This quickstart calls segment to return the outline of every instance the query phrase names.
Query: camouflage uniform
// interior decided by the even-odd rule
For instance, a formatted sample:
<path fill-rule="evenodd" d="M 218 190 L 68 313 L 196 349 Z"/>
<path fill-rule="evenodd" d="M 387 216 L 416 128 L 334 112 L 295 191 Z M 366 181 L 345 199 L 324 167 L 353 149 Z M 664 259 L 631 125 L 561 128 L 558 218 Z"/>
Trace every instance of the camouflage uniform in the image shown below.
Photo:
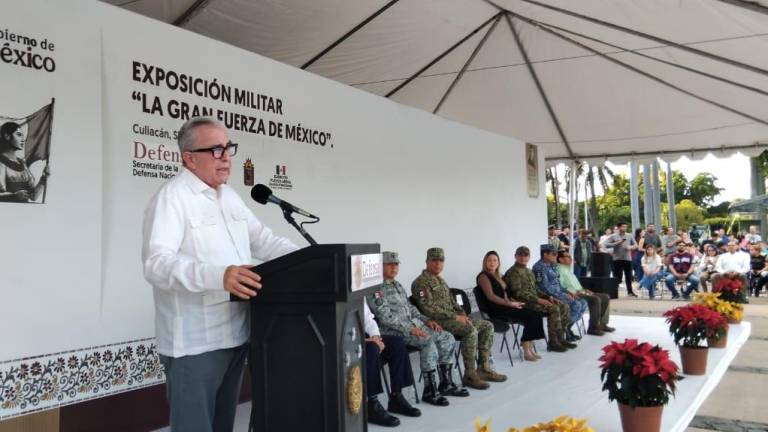
<path fill-rule="evenodd" d="M 509 288 L 514 299 L 525 303 L 525 308 L 547 314 L 548 334 L 549 341 L 560 341 L 565 331 L 564 323 L 567 322 L 569 315 L 569 308 L 566 304 L 560 303 L 556 303 L 551 306 L 540 305 L 537 300 L 541 298 L 547 299 L 549 297 L 540 293 L 537 289 L 537 285 L 533 272 L 525 266 L 516 263 L 508 269 L 503 278 Z"/>
<path fill-rule="evenodd" d="M 560 286 L 560 276 L 556 269 L 554 264 L 547 263 L 540 259 L 533 267 L 532 270 L 539 290 L 542 294 L 553 297 L 567 305 L 570 311 L 570 317 L 569 326 L 581 319 L 588 306 L 585 300 L 578 298 L 573 299 L 567 295 L 567 291 Z"/>
<path fill-rule="evenodd" d="M 379 321 L 380 333 L 400 336 L 404 338 L 406 344 L 420 349 L 420 360 L 421 370 L 425 372 L 436 370 L 438 364 L 452 364 L 455 340 L 451 333 L 447 331 L 434 331 L 425 324 L 430 319 L 420 313 L 418 309 L 409 301 L 408 296 L 402 285 L 397 280 L 385 280 L 380 288 L 367 298 L 370 307 Z M 428 334 L 427 338 L 418 337 L 411 334 L 412 327 L 417 327 Z"/>
<path fill-rule="evenodd" d="M 420 276 L 412 283 L 412 294 L 420 310 L 427 316 L 433 319 L 447 331 L 461 339 L 462 356 L 468 369 L 475 369 L 478 354 L 487 356 L 493 341 L 493 325 L 485 320 L 473 320 L 470 326 L 456 320 L 456 315 L 464 315 L 463 309 L 458 305 L 453 297 L 445 280 L 424 270 Z"/>

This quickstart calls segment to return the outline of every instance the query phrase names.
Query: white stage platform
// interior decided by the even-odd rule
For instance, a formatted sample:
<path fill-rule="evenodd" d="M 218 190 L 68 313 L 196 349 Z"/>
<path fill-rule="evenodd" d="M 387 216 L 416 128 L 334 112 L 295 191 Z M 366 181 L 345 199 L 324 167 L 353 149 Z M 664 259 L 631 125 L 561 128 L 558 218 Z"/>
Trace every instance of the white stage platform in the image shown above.
<path fill-rule="evenodd" d="M 545 352 L 543 341 L 536 345 L 543 359 L 536 362 L 524 362 L 513 352 L 515 364 L 512 368 L 505 353 L 499 353 L 500 338 L 496 338 L 494 345 L 494 357 L 497 370 L 508 375 L 508 382 L 493 384 L 488 391 L 472 390 L 469 398 L 450 398 L 450 407 L 436 407 L 423 403 L 417 405 L 423 415 L 418 418 L 399 417 L 402 424 L 396 428 L 386 428 L 370 425 L 368 431 L 431 432 L 474 432 L 473 422 L 477 416 L 482 420 L 491 419 L 491 431 L 504 432 L 510 427 L 520 428 L 566 415 L 578 418 L 587 418 L 591 427 L 597 432 L 616 432 L 621 430 L 617 405 L 608 401 L 607 394 L 601 391 L 600 372 L 598 359 L 601 354 L 601 348 L 611 340 L 622 341 L 627 337 L 661 345 L 670 351 L 672 359 L 680 365 L 679 352 L 668 332 L 663 318 L 617 316 L 611 316 L 611 325 L 617 328 L 617 332 L 600 337 L 586 336 L 579 342 L 579 347 L 562 354 Z M 728 349 L 710 349 L 707 374 L 703 376 L 688 376 L 678 384 L 677 394 L 664 409 L 661 431 L 678 432 L 684 431 L 701 405 L 716 386 L 750 334 L 750 322 L 730 327 Z M 235 431 L 246 431 L 251 404 L 243 404 L 239 407 Z M 411 358 L 415 373 L 418 374 L 418 356 L 414 353 Z M 381 397 L 382 402 L 386 407 L 386 398 Z M 411 391 L 405 391 L 406 395 L 413 395 Z"/>

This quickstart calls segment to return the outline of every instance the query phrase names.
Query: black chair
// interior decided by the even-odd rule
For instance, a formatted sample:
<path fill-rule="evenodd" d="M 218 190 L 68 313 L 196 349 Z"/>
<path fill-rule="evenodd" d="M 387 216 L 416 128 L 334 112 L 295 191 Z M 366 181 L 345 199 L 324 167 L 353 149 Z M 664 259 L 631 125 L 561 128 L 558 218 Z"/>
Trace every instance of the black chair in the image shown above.
<path fill-rule="evenodd" d="M 521 360 L 523 357 L 522 349 L 518 341 L 518 333 L 521 326 L 521 322 L 507 317 L 495 317 L 490 314 L 487 297 L 479 286 L 476 286 L 473 291 L 477 305 L 482 317 L 493 324 L 495 333 L 502 335 L 502 340 L 500 354 L 506 348 L 511 365 L 514 366 L 511 354 L 510 346 L 507 337 L 509 330 L 513 331 L 515 346 L 519 349 Z"/>

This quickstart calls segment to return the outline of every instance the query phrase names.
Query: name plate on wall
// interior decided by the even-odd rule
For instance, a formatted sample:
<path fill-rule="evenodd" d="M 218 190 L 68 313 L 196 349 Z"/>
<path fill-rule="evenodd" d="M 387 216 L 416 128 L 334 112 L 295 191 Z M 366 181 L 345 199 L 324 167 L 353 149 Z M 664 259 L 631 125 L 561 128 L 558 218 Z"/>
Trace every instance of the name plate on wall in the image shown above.
<path fill-rule="evenodd" d="M 351 291 L 355 292 L 359 290 L 374 286 L 379 285 L 383 282 L 382 263 L 382 257 L 380 253 L 375 254 L 369 254 L 353 255 L 350 257 L 351 263 L 351 272 L 352 276 L 351 287 Z"/>

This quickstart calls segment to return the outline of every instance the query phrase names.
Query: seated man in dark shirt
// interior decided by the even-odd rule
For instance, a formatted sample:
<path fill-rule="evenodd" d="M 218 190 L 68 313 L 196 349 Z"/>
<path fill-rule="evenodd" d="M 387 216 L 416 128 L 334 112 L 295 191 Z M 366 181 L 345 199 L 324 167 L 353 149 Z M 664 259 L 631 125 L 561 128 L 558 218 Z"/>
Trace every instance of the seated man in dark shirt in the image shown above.
<path fill-rule="evenodd" d="M 673 300 L 681 297 L 675 286 L 678 281 L 687 281 L 687 287 L 683 293 L 683 299 L 688 300 L 692 291 L 698 289 L 699 279 L 694 273 L 695 268 L 693 264 L 694 257 L 688 252 L 684 241 L 680 240 L 676 242 L 676 251 L 667 257 L 668 268 L 670 273 L 666 278 L 666 284 L 672 294 Z"/>
<path fill-rule="evenodd" d="M 768 280 L 768 263 L 766 260 L 766 256 L 762 254 L 762 250 L 760 244 L 752 244 L 749 249 L 750 255 L 750 271 L 748 275 L 749 279 L 749 285 L 750 293 L 756 297 L 759 296 L 759 293 Z"/>

